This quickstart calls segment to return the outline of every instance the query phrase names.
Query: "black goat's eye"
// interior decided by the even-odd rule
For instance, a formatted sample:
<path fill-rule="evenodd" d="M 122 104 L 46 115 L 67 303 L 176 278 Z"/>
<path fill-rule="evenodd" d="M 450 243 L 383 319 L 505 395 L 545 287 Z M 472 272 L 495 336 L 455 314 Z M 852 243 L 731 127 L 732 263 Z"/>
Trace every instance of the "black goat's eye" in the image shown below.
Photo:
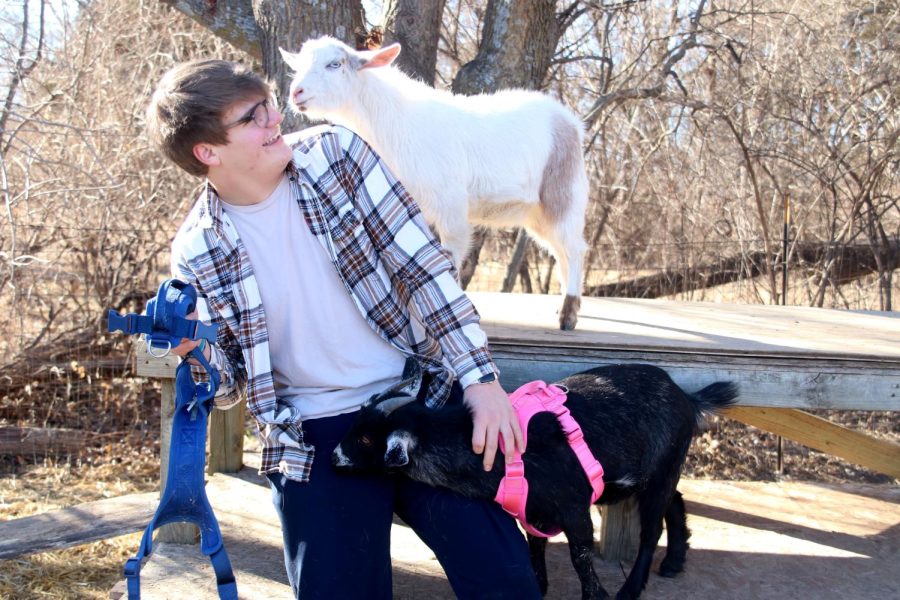
<path fill-rule="evenodd" d="M 367 436 L 362 436 L 360 439 L 360 443 L 365 446 L 371 446 L 372 443 L 371 439 Z"/>

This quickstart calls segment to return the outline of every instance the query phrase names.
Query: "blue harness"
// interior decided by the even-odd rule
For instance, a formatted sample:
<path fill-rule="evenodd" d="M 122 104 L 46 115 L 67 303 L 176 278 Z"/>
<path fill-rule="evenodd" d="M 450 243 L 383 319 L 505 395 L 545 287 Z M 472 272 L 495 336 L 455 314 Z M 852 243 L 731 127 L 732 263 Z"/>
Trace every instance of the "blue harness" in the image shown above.
<path fill-rule="evenodd" d="M 126 562 L 124 569 L 129 600 L 140 600 L 140 572 L 142 560 L 152 553 L 152 533 L 159 526 L 176 522 L 194 523 L 200 529 L 202 553 L 209 557 L 216 575 L 219 597 L 223 600 L 238 600 L 236 583 L 218 524 L 205 492 L 204 471 L 208 414 L 220 380 L 219 371 L 212 367 L 196 347 L 189 355 L 198 361 L 208 373 L 208 382 L 194 382 L 190 364 L 184 359 L 176 369 L 176 395 L 167 478 L 164 492 L 154 516 L 145 531 L 137 554 Z M 197 293 L 192 286 L 176 279 L 169 279 L 160 286 L 157 297 L 149 301 L 144 316 L 132 313 L 123 316 L 114 311 L 108 311 L 108 331 L 122 331 L 128 334 L 144 334 L 149 352 L 153 357 L 163 357 L 183 339 L 216 341 L 217 326 L 204 324 L 186 316 L 196 309 Z"/>

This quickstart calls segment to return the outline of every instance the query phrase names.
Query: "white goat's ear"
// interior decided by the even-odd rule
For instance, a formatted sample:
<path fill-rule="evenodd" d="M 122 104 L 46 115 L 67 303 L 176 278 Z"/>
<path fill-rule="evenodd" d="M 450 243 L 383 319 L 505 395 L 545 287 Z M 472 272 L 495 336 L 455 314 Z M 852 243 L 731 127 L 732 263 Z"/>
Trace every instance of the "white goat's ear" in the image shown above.
<path fill-rule="evenodd" d="M 385 466 L 389 468 L 396 468 L 406 466 L 409 462 L 409 453 L 415 446 L 415 439 L 409 432 L 403 431 L 395 431 L 388 437 L 386 451 L 384 456 Z"/>
<path fill-rule="evenodd" d="M 364 58 L 360 63 L 358 67 L 359 70 L 370 68 L 375 68 L 384 67 L 392 64 L 401 51 L 401 47 L 399 43 L 395 43 L 377 51 L 361 53 Z"/>
<path fill-rule="evenodd" d="M 299 54 L 289 52 L 280 47 L 279 46 L 279 51 L 283 59 L 288 66 L 297 71 L 298 58 Z"/>

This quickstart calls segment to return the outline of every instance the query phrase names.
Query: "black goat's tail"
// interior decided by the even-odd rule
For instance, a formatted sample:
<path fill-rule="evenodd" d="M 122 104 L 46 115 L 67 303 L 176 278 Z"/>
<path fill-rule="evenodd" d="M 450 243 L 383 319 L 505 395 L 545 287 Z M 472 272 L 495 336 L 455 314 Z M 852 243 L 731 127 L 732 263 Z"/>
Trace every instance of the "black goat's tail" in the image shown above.
<path fill-rule="evenodd" d="M 715 413 L 722 409 L 734 405 L 739 393 L 739 389 L 737 384 L 732 382 L 716 382 L 690 395 L 695 405 L 698 421 L 704 414 Z"/>

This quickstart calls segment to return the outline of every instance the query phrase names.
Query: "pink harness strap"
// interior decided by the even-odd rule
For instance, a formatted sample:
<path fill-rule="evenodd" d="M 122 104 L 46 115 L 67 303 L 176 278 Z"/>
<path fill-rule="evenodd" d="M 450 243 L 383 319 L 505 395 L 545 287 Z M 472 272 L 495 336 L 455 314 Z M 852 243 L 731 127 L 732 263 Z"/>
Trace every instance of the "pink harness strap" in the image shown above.
<path fill-rule="evenodd" d="M 548 385 L 542 381 L 533 381 L 522 386 L 510 395 L 510 400 L 517 413 L 523 436 L 527 447 L 527 432 L 530 419 L 539 412 L 549 411 L 555 414 L 593 489 L 591 500 L 592 505 L 601 495 L 604 487 L 602 466 L 595 458 L 584 440 L 582 430 L 565 405 L 566 392 L 554 385 Z M 528 533 L 540 537 L 553 537 L 562 531 L 560 529 L 544 534 L 525 521 L 525 510 L 528 492 L 528 483 L 524 475 L 524 466 L 521 453 L 513 449 L 513 463 L 506 465 L 506 473 L 499 486 L 495 499 L 506 511 L 518 519 Z M 502 436 L 499 441 L 501 449 L 506 453 Z"/>

